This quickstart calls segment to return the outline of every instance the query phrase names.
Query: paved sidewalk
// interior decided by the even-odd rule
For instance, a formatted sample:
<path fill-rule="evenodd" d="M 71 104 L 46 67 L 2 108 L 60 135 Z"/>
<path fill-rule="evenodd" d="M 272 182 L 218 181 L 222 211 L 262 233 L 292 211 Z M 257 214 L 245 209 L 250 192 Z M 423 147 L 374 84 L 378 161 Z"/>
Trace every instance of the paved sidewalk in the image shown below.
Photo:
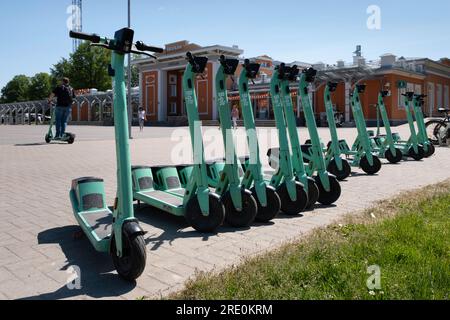
<path fill-rule="evenodd" d="M 74 235 L 79 229 L 73 216 L 68 195 L 71 179 L 83 176 L 98 176 L 104 178 L 108 201 L 111 205 L 115 194 L 116 169 L 113 131 L 109 128 L 76 127 L 71 129 L 80 138 L 73 146 L 53 144 L 47 145 L 41 143 L 46 131 L 45 127 L 0 127 L 0 299 L 91 299 L 95 298 L 134 299 L 144 296 L 159 297 L 182 288 L 184 282 L 198 271 L 216 270 L 239 262 L 241 258 L 278 246 L 284 242 L 301 237 L 315 228 L 328 224 L 348 213 L 367 208 L 377 201 L 394 196 L 401 192 L 450 179 L 450 149 L 439 148 L 435 157 L 419 162 L 406 161 L 398 165 L 385 165 L 379 175 L 370 177 L 355 169 L 354 176 L 342 183 L 343 195 L 335 207 L 319 207 L 301 217 L 280 216 L 272 223 L 265 225 L 257 225 L 245 230 L 222 228 L 217 235 L 202 236 L 190 229 L 182 219 L 148 208 L 137 211 L 137 215 L 147 233 L 146 238 L 148 254 L 147 267 L 143 276 L 133 285 L 121 281 L 114 272 L 110 257 L 95 252 L 87 239 L 75 239 Z M 170 163 L 173 148 L 180 147 L 180 141 L 172 140 L 170 135 L 175 131 L 185 135 L 187 129 L 147 128 L 146 132 L 131 142 L 133 164 L 156 165 Z M 66 283 L 70 275 L 66 270 L 71 266 L 78 266 L 81 270 L 81 290 L 68 290 Z M 211 127 L 206 134 L 208 142 L 205 149 L 220 142 L 219 130 Z M 355 136 L 356 129 L 339 129 L 342 138 L 350 140 Z M 319 129 L 324 141 L 329 138 L 327 129 Z M 263 155 L 268 146 L 276 146 L 276 140 L 261 147 Z M 307 139 L 306 129 L 301 129 L 302 140 Z M 397 130 L 407 137 L 405 126 Z M 244 131 L 239 131 L 240 140 L 244 140 Z M 209 159 L 220 156 L 211 152 Z M 243 155 L 246 151 L 241 147 L 238 152 Z M 264 128 L 259 134 L 267 133 Z"/>

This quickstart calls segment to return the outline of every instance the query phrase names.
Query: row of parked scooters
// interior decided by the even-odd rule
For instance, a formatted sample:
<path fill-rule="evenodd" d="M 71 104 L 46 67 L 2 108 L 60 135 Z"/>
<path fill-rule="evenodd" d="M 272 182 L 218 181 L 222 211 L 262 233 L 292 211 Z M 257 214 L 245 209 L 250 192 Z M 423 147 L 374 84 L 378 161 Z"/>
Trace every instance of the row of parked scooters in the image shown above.
<path fill-rule="evenodd" d="M 128 136 L 124 73 L 124 55 L 130 53 L 146 54 L 153 57 L 148 51 L 161 53 L 162 49 L 148 46 L 139 41 L 133 45 L 134 31 L 126 28 L 118 31 L 113 39 L 73 32 L 71 37 L 87 40 L 96 45 L 113 51 L 110 73 L 115 82 L 114 107 L 118 177 L 117 197 L 112 211 L 106 206 L 103 180 L 91 177 L 73 180 L 70 196 L 75 216 L 83 230 L 97 251 L 110 253 L 119 275 L 128 280 L 134 280 L 141 275 L 145 267 L 146 254 L 143 230 L 134 216 L 134 200 L 177 216 L 183 216 L 196 231 L 203 233 L 215 232 L 223 223 L 236 228 L 248 227 L 255 222 L 269 222 L 280 213 L 295 215 L 314 208 L 316 203 L 328 206 L 338 201 L 341 195 L 340 181 L 345 180 L 351 173 L 351 166 L 359 167 L 370 175 L 376 174 L 381 168 L 380 156 L 396 164 L 406 156 L 418 160 L 431 153 L 432 145 L 422 139 L 422 129 L 419 111 L 422 97 L 407 93 L 407 112 L 412 134 L 408 141 L 402 141 L 399 136 L 391 132 L 383 100 L 385 92 L 380 94 L 379 107 L 385 121 L 386 135 L 368 133 L 359 96 L 364 90 L 364 85 L 356 85 L 351 97 L 351 104 L 358 131 L 358 137 L 351 149 L 345 141 L 338 138 L 330 93 L 336 89 L 336 84 L 328 83 L 325 92 L 325 99 L 332 140 L 326 147 L 320 139 L 309 94 L 310 84 L 315 81 L 316 73 L 314 69 L 299 70 L 296 66 L 279 65 L 274 72 L 271 85 L 271 94 L 274 112 L 279 135 L 279 148 L 268 151 L 269 162 L 276 170 L 272 177 L 264 174 L 248 83 L 257 77 L 261 65 L 246 60 L 239 76 L 239 89 L 243 116 L 250 153 L 248 157 L 241 158 L 237 156 L 233 138 L 230 108 L 226 86 L 227 80 L 235 75 L 240 62 L 236 59 L 220 58 L 220 65 L 216 77 L 216 94 L 226 158 L 215 161 L 206 162 L 194 80 L 205 71 L 208 59 L 187 54 L 188 63 L 183 78 L 183 88 L 194 158 L 193 164 L 173 166 L 131 166 Z M 300 143 L 290 86 L 299 80 L 299 92 L 311 140 L 304 145 Z M 417 135 L 409 103 L 413 104 L 420 130 Z"/>

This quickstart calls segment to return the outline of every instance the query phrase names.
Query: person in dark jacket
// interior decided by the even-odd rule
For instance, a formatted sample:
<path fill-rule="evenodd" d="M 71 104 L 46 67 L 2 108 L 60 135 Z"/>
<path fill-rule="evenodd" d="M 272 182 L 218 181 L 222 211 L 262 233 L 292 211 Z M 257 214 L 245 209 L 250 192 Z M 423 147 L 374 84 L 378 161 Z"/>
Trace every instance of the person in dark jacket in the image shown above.
<path fill-rule="evenodd" d="M 63 78 L 60 85 L 59 85 L 54 89 L 49 98 L 49 104 L 55 96 L 57 98 L 57 102 L 55 111 L 56 135 L 55 139 L 60 139 L 64 137 L 66 130 L 68 120 L 71 113 L 73 100 L 76 97 L 73 89 L 70 85 L 70 80 L 67 78 Z"/>

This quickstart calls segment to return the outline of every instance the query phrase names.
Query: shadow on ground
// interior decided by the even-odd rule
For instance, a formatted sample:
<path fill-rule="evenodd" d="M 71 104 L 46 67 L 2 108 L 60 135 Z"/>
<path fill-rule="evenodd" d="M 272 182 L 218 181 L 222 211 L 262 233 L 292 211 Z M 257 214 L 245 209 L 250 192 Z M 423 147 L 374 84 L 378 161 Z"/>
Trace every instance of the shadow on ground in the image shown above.
<path fill-rule="evenodd" d="M 171 246 L 177 239 L 200 238 L 206 242 L 219 234 L 233 233 L 249 229 L 250 228 L 239 228 L 239 229 L 227 227 L 226 225 L 218 229 L 216 233 L 202 234 L 192 229 L 183 217 L 178 217 L 147 206 L 143 206 L 140 208 L 136 208 L 135 211 L 136 216 L 142 224 L 146 224 L 163 231 L 161 234 L 157 233 L 148 233 L 145 239 L 150 251 L 156 251 L 163 245 L 167 243 Z M 252 227 L 262 226 L 263 224 L 252 225 Z"/>
<path fill-rule="evenodd" d="M 71 290 L 65 285 L 56 291 L 25 298 L 21 300 L 49 300 L 75 298 L 82 296 L 86 296 L 94 298 L 103 298 L 116 297 L 127 293 L 131 291 L 136 287 L 136 283 L 131 283 L 124 281 L 115 274 L 111 258 L 106 254 L 101 254 L 95 251 L 87 238 L 77 236 L 82 232 L 80 226 L 69 226 L 65 227 L 56 228 L 41 232 L 38 236 L 38 242 L 40 245 L 49 244 L 59 244 L 66 258 L 66 263 L 59 271 L 65 271 L 72 266 L 77 266 L 81 272 L 81 289 L 77 289 Z"/>

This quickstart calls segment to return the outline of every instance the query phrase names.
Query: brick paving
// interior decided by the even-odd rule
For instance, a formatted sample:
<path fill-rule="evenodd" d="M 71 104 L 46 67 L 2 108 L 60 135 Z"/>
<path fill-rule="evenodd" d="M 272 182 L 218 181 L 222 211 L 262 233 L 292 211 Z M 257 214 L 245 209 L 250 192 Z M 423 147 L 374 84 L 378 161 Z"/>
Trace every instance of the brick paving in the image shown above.
<path fill-rule="evenodd" d="M 78 141 L 73 146 L 55 144 L 49 145 L 41 144 L 47 128 L 32 126 L 0 126 L 0 299 L 134 299 L 144 296 L 159 298 L 182 288 L 185 281 L 200 271 L 217 270 L 238 263 L 242 258 L 274 248 L 287 241 L 299 238 L 317 228 L 331 223 L 346 214 L 370 207 L 374 202 L 394 196 L 401 192 L 440 182 L 450 178 L 450 149 L 438 148 L 435 156 L 420 162 L 407 161 L 397 165 L 386 164 L 378 176 L 368 177 L 358 169 L 354 169 L 354 175 L 342 184 L 343 194 L 335 207 L 319 207 L 301 217 L 280 216 L 272 223 L 265 225 L 256 225 L 248 229 L 236 230 L 224 227 L 217 235 L 201 236 L 188 227 L 182 218 L 177 218 L 147 207 L 137 210 L 136 214 L 145 230 L 148 254 L 147 267 L 143 276 L 134 284 L 128 284 L 118 278 L 114 272 L 110 257 L 94 251 L 86 238 L 75 239 L 74 235 L 79 229 L 73 216 L 68 195 L 71 179 L 83 176 L 98 176 L 104 178 L 108 202 L 112 204 L 115 193 L 115 154 L 112 128 L 74 127 L 70 131 L 77 133 Z M 159 165 L 172 163 L 171 154 L 181 140 L 171 138 L 173 131 L 186 139 L 186 128 L 147 128 L 144 134 L 134 131 L 135 138 L 131 143 L 133 164 Z M 212 159 L 221 155 L 210 150 L 220 139 L 220 132 L 215 128 L 209 128 L 205 134 L 208 159 Z M 71 290 L 65 285 L 70 275 L 67 270 L 70 266 L 78 266 L 81 271 L 81 289 Z M 356 129 L 340 129 L 341 138 L 353 140 Z M 268 147 L 277 146 L 276 139 L 262 144 L 261 151 L 263 157 Z M 321 136 L 326 142 L 329 137 L 327 129 L 320 129 Z M 308 138 L 306 131 L 303 127 L 300 131 L 303 140 Z M 398 131 L 406 137 L 407 127 L 400 127 Z M 260 129 L 261 136 L 274 136 L 267 133 L 267 129 Z M 243 131 L 238 131 L 239 141 L 245 141 Z M 239 152 L 242 156 L 246 152 L 241 145 Z M 183 145 L 188 145 L 190 140 L 185 140 Z M 178 164 L 187 160 L 177 159 Z"/>

